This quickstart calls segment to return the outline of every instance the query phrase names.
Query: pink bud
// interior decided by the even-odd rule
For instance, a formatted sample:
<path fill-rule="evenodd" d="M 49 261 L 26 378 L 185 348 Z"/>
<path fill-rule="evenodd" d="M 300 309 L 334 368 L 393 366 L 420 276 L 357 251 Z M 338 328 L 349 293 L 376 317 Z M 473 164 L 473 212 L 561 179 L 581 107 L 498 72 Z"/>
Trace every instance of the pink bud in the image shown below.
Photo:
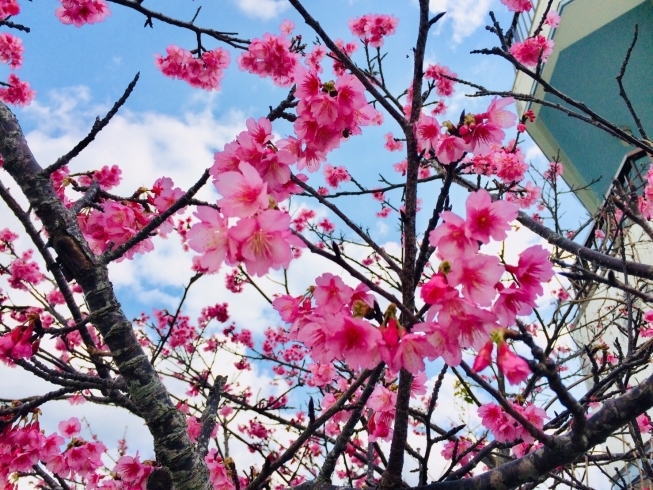
<path fill-rule="evenodd" d="M 473 363 L 472 370 L 477 373 L 483 370 L 488 367 L 491 363 L 491 356 L 493 349 L 494 341 L 488 341 L 479 351 Z"/>
<path fill-rule="evenodd" d="M 507 377 L 510 384 L 517 384 L 527 379 L 531 372 L 531 371 L 527 363 L 524 359 L 513 352 L 505 342 L 500 344 L 498 348 L 497 363 L 499 370 Z"/>

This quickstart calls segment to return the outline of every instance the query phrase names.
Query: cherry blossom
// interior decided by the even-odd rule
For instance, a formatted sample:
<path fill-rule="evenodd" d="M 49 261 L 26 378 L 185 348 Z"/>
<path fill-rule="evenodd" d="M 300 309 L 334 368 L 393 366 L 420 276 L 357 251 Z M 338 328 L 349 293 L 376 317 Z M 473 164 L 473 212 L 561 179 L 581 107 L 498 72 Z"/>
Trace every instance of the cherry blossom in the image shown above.
<path fill-rule="evenodd" d="M 497 365 L 499 369 L 507 378 L 510 384 L 518 384 L 522 381 L 526 380 L 530 375 L 531 371 L 526 361 L 511 350 L 507 343 L 503 342 L 499 344 L 497 358 Z"/>
<path fill-rule="evenodd" d="M 359 37 L 364 43 L 368 43 L 373 47 L 379 48 L 383 45 L 385 36 L 394 34 L 398 23 L 398 19 L 391 15 L 377 14 L 367 14 L 361 17 L 355 18 L 349 21 L 349 26 L 353 35 Z"/>
<path fill-rule="evenodd" d="M 298 54 L 290 51 L 290 41 L 284 36 L 277 36 L 267 33 L 260 39 L 253 39 L 248 48 L 247 52 L 238 57 L 237 62 L 240 69 L 245 70 L 264 78 L 269 76 L 276 85 L 284 87 L 290 86 L 294 81 L 293 72 L 298 63 Z"/>
<path fill-rule="evenodd" d="M 239 217 L 244 218 L 252 216 L 259 211 L 267 208 L 269 204 L 269 200 L 267 192 L 267 184 L 263 182 L 258 172 L 248 162 L 242 162 L 239 166 L 239 171 L 230 171 L 219 174 L 215 179 L 214 184 L 219 193 L 225 196 L 217 201 L 223 214 L 228 217 Z"/>
<path fill-rule="evenodd" d="M 36 91 L 32 90 L 29 83 L 25 81 L 22 81 L 13 73 L 9 75 L 7 83 L 0 86 L 0 100 L 6 103 L 21 106 L 29 105 L 36 95 Z"/>
<path fill-rule="evenodd" d="M 513 12 L 524 12 L 529 10 L 533 8 L 531 0 L 501 0 L 501 3 L 508 7 L 509 10 Z"/>
<path fill-rule="evenodd" d="M 500 200 L 493 202 L 490 194 L 486 191 L 482 189 L 470 194 L 466 202 L 467 218 L 465 224 L 465 232 L 468 237 L 485 244 L 489 243 L 490 239 L 499 240 L 504 240 L 507 236 L 507 232 L 511 229 L 510 222 L 514 220 L 517 216 L 518 212 L 517 208 L 513 204 Z"/>
<path fill-rule="evenodd" d="M 10 68 L 13 70 L 20 68 L 22 64 L 22 55 L 24 51 L 23 43 L 21 39 L 8 33 L 0 33 L 0 62 L 9 64 Z"/>
<path fill-rule="evenodd" d="M 104 21 L 107 16 L 110 15 L 110 10 L 105 0 L 60 0 L 62 6 L 55 9 L 55 14 L 63 24 L 74 24 L 77 28 L 87 24 L 92 24 Z"/>
<path fill-rule="evenodd" d="M 10 16 L 15 16 L 19 14 L 21 9 L 19 4 L 18 4 L 17 0 L 0 0 L 0 19 L 4 20 L 5 19 Z"/>
<path fill-rule="evenodd" d="M 535 37 L 529 38 L 522 42 L 516 42 L 510 47 L 510 51 L 512 54 L 519 62 L 528 67 L 534 67 L 540 62 L 545 63 L 553 50 L 554 42 L 545 38 L 542 34 Z"/>
<path fill-rule="evenodd" d="M 166 48 L 166 56 L 156 55 L 155 62 L 160 71 L 165 75 L 169 77 L 184 80 L 192 86 L 206 90 L 219 90 L 221 81 L 224 75 L 224 69 L 228 67 L 230 60 L 229 52 L 219 47 L 212 51 L 207 51 L 196 57 L 190 52 L 175 45 L 171 45 Z"/>

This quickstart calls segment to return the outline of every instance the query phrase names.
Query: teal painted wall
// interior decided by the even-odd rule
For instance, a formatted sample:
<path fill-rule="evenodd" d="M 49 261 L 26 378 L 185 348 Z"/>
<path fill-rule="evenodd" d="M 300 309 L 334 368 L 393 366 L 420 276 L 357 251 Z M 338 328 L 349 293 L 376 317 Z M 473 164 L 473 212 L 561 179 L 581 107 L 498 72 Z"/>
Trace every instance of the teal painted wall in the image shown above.
<path fill-rule="evenodd" d="M 636 125 L 619 93 L 619 88 L 616 79 L 634 34 L 635 23 L 639 25 L 639 37 L 631 57 L 624 80 L 624 86 L 649 137 L 653 136 L 653 4 L 646 2 L 560 52 L 551 80 L 552 85 L 576 100 L 584 102 L 587 106 L 610 121 L 622 127 L 627 126 L 638 136 Z M 551 133 L 587 183 L 598 177 L 602 178 L 591 187 L 601 202 L 625 154 L 632 149 L 627 147 L 601 130 L 572 118 L 557 110 L 543 107 L 540 112 L 540 119 Z M 557 97 L 547 94 L 545 100 L 561 103 Z"/>

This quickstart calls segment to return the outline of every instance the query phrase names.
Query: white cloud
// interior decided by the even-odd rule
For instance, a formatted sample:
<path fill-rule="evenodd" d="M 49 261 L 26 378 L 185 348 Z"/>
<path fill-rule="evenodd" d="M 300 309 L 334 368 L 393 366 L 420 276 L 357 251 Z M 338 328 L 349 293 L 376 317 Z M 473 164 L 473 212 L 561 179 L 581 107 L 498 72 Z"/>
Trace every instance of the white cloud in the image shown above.
<path fill-rule="evenodd" d="M 249 16 L 258 18 L 264 20 L 269 20 L 276 17 L 288 8 L 289 4 L 286 0 L 235 0 L 239 9 Z"/>
<path fill-rule="evenodd" d="M 458 44 L 465 38 L 469 36 L 485 23 L 486 15 L 489 10 L 492 0 L 431 0 L 429 6 L 431 13 L 447 12 L 444 18 L 439 21 L 437 25 L 439 29 L 450 22 L 453 24 L 453 41 Z"/>

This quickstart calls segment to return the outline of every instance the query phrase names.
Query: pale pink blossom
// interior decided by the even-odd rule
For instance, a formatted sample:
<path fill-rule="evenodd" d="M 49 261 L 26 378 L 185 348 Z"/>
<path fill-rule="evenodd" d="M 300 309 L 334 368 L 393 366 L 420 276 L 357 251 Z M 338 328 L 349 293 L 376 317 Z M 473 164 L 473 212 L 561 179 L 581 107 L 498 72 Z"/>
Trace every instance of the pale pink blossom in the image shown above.
<path fill-rule="evenodd" d="M 244 161 L 239 164 L 239 172 L 225 172 L 218 175 L 214 182 L 216 188 L 223 198 L 218 200 L 218 204 L 225 216 L 245 218 L 250 217 L 259 211 L 266 209 L 269 205 L 269 200 L 267 192 L 267 184 L 263 182 L 258 172 L 248 163 Z"/>
<path fill-rule="evenodd" d="M 280 30 L 282 34 L 286 35 L 290 35 L 294 29 L 296 27 L 295 26 L 294 22 L 288 19 L 285 19 L 280 26 Z"/>
<path fill-rule="evenodd" d="M 198 263 L 204 271 L 209 273 L 218 271 L 220 267 L 230 253 L 230 241 L 228 234 L 227 219 L 218 211 L 212 208 L 205 206 L 200 206 L 194 214 L 201 221 L 192 226 L 187 235 L 189 247 L 202 255 L 198 259 Z"/>
<path fill-rule="evenodd" d="M 448 282 L 453 286 L 462 285 L 462 290 L 464 297 L 481 306 L 490 306 L 496 294 L 495 285 L 500 279 L 505 269 L 498 257 L 478 254 L 470 258 L 463 260 L 459 260 L 452 263 L 452 268 L 447 277 Z"/>
<path fill-rule="evenodd" d="M 557 28 L 560 22 L 561 18 L 557 11 L 553 10 L 550 10 L 547 14 L 545 21 L 545 23 L 553 28 Z"/>
<path fill-rule="evenodd" d="M 238 245 L 238 254 L 245 264 L 249 274 L 260 276 L 267 274 L 271 268 L 277 270 L 289 267 L 290 263 L 293 258 L 291 247 L 304 247 L 303 243 L 293 235 L 290 229 L 290 223 L 291 219 L 289 214 L 278 210 L 270 209 L 262 212 L 254 218 L 241 219 L 236 226 L 229 230 L 230 235 Z"/>
<path fill-rule="evenodd" d="M 387 150 L 392 151 L 401 151 L 404 145 L 403 141 L 399 141 L 395 139 L 392 133 L 387 133 L 384 137 L 386 142 L 385 142 L 384 146 Z"/>
<path fill-rule="evenodd" d="M 440 163 L 444 165 L 459 161 L 462 157 L 467 148 L 467 145 L 465 141 L 459 137 L 451 135 L 443 135 L 440 139 L 436 153 L 437 158 Z"/>

